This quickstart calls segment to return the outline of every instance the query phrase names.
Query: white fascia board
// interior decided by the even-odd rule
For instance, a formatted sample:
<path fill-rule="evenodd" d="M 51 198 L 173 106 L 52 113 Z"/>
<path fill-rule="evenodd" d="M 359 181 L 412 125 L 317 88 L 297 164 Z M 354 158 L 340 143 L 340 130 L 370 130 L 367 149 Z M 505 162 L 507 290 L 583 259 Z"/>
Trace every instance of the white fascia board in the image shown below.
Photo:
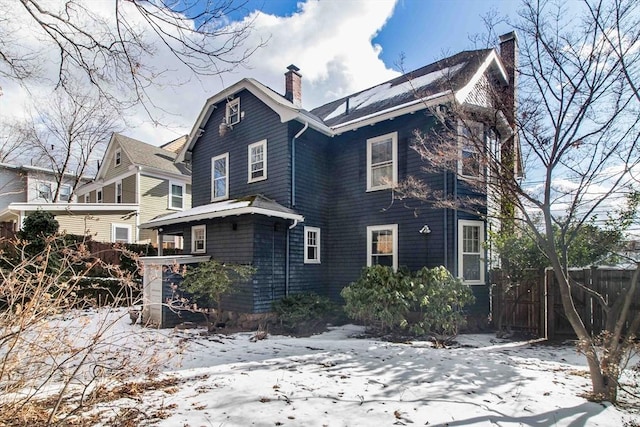
<path fill-rule="evenodd" d="M 193 215 L 175 217 L 170 219 L 164 219 L 160 218 L 140 225 L 140 228 L 146 229 L 155 228 L 168 225 L 219 218 L 249 214 L 254 214 L 293 220 L 300 222 L 304 222 L 304 218 L 302 215 L 276 211 L 248 206 L 247 207 L 227 209 L 213 212 L 206 212 Z"/>
<path fill-rule="evenodd" d="M 453 98 L 452 92 L 449 90 L 447 91 L 435 94 L 428 97 L 417 99 L 413 101 L 384 110 L 378 111 L 369 115 L 361 117 L 352 121 L 342 123 L 332 128 L 337 135 L 351 130 L 356 130 L 361 127 L 372 125 L 382 121 L 395 118 L 407 114 L 413 113 L 427 108 L 436 105 L 451 101 Z"/>
<path fill-rule="evenodd" d="M 129 212 L 138 210 L 139 204 L 100 203 L 10 203 L 7 210 L 14 211 L 30 212 L 40 210 L 50 212 L 67 212 L 71 213 L 78 212 L 99 212 L 103 213 L 114 212 Z"/>
<path fill-rule="evenodd" d="M 457 91 L 455 95 L 456 100 L 459 104 L 463 104 L 476 85 L 492 64 L 495 64 L 499 72 L 499 76 L 501 77 L 505 84 L 508 84 L 509 80 L 505 69 L 497 53 L 494 48 L 487 56 L 483 62 L 478 68 L 467 84 Z"/>
<path fill-rule="evenodd" d="M 166 256 L 151 256 L 139 257 L 139 259 L 143 265 L 171 265 L 175 264 L 198 263 L 205 262 L 210 260 L 210 256 L 177 255 L 176 255 L 170 255 Z"/>
<path fill-rule="evenodd" d="M 174 181 L 178 181 L 187 184 L 191 184 L 191 176 L 185 175 L 178 173 L 173 173 L 166 171 L 144 166 L 139 166 L 138 169 L 140 171 L 141 175 L 151 177 L 169 180 Z"/>
<path fill-rule="evenodd" d="M 114 132 L 111 137 L 102 159 L 99 170 L 97 172 L 95 179 L 96 181 L 103 176 L 106 172 L 106 165 L 110 162 L 106 162 L 105 159 L 112 157 L 113 153 L 113 146 L 114 146 L 117 133 Z"/>

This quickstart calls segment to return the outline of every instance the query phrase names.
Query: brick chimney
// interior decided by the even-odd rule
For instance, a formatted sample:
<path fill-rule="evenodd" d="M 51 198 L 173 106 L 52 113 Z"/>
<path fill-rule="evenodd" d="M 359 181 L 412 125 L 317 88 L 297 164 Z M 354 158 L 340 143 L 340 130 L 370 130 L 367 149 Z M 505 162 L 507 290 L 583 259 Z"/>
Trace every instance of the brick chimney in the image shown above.
<path fill-rule="evenodd" d="M 512 32 L 499 36 L 500 42 L 500 55 L 506 70 L 509 82 L 509 86 L 506 91 L 504 99 L 505 105 L 505 113 L 512 126 L 515 124 L 515 117 L 517 106 L 517 79 L 518 57 L 518 41 L 516 33 L 513 30 Z"/>
<path fill-rule="evenodd" d="M 285 98 L 292 102 L 295 106 L 300 107 L 302 106 L 302 77 L 299 72 L 299 68 L 292 64 L 287 67 L 288 70 L 285 74 Z"/>

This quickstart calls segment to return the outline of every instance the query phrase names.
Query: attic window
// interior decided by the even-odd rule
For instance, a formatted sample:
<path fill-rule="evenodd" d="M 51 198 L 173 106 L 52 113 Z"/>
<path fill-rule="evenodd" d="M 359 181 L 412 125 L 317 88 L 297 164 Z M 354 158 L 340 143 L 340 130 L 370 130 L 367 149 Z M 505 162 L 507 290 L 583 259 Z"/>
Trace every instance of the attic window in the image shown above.
<path fill-rule="evenodd" d="M 240 99 L 236 97 L 236 99 L 229 101 L 226 106 L 226 114 L 225 119 L 227 125 L 231 126 L 240 122 L 241 117 L 240 110 Z"/>
<path fill-rule="evenodd" d="M 121 163 L 121 150 L 119 149 L 117 149 L 114 154 L 114 164 L 116 167 L 120 165 Z"/>

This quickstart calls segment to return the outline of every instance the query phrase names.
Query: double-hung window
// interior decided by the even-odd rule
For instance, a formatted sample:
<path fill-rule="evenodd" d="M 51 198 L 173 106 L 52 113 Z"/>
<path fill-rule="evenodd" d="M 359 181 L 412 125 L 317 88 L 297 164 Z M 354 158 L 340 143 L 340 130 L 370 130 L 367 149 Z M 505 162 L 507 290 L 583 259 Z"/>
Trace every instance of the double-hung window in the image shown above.
<path fill-rule="evenodd" d="M 458 172 L 462 177 L 471 178 L 477 178 L 481 177 L 482 173 L 480 158 L 480 149 L 484 149 L 485 142 L 484 135 L 484 129 L 482 123 L 470 121 L 464 122 L 460 121 L 458 126 L 459 144 L 459 155 Z"/>
<path fill-rule="evenodd" d="M 229 168 L 229 156 L 227 152 L 225 154 L 212 158 L 212 192 L 211 197 L 212 201 L 222 200 L 228 198 L 229 186 L 228 172 Z"/>
<path fill-rule="evenodd" d="M 59 201 L 68 202 L 70 201 L 71 195 L 71 186 L 65 184 L 60 187 L 59 194 Z"/>
<path fill-rule="evenodd" d="M 112 241 L 118 243 L 130 243 L 131 237 L 131 226 L 127 224 L 112 224 Z"/>
<path fill-rule="evenodd" d="M 460 220 L 458 223 L 458 275 L 466 284 L 484 284 L 484 273 L 485 269 L 483 252 L 484 234 L 484 224 L 482 221 Z"/>
<path fill-rule="evenodd" d="M 304 246 L 305 250 L 304 263 L 320 263 L 320 232 L 321 234 L 320 228 L 312 227 L 304 226 L 305 245 Z"/>
<path fill-rule="evenodd" d="M 114 163 L 115 167 L 120 166 L 120 165 L 122 161 L 122 154 L 120 149 L 117 149 L 114 154 Z"/>
<path fill-rule="evenodd" d="M 254 143 L 248 146 L 248 181 L 249 183 L 267 179 L 267 140 L 263 140 L 256 143 Z"/>
<path fill-rule="evenodd" d="M 206 225 L 200 225 L 196 226 L 193 226 L 191 230 L 191 249 L 192 253 L 202 253 L 206 252 Z"/>
<path fill-rule="evenodd" d="M 367 140 L 367 191 L 373 191 L 382 189 L 391 188 L 397 181 L 397 132 L 395 132 Z"/>
<path fill-rule="evenodd" d="M 240 122 L 241 117 L 240 108 L 240 100 L 241 99 L 237 98 L 230 101 L 226 104 L 226 109 L 225 120 L 227 125 L 232 126 Z"/>
<path fill-rule="evenodd" d="M 98 189 L 96 192 L 96 202 L 99 203 L 103 203 L 103 191 L 102 189 Z"/>
<path fill-rule="evenodd" d="M 170 183 L 169 206 L 170 209 L 176 209 L 180 210 L 184 208 L 184 186 L 181 184 Z"/>
<path fill-rule="evenodd" d="M 45 182 L 38 182 L 37 185 L 37 189 L 38 197 L 39 199 L 43 199 L 47 201 L 51 201 L 52 197 L 52 187 L 51 183 Z"/>
<path fill-rule="evenodd" d="M 115 185 L 115 202 L 118 203 L 123 203 L 123 192 L 122 181 L 118 181 Z"/>
<path fill-rule="evenodd" d="M 390 225 L 385 225 L 371 226 L 367 227 L 367 266 L 380 265 L 389 266 L 396 270 L 398 265 L 398 224 L 392 224 Z"/>

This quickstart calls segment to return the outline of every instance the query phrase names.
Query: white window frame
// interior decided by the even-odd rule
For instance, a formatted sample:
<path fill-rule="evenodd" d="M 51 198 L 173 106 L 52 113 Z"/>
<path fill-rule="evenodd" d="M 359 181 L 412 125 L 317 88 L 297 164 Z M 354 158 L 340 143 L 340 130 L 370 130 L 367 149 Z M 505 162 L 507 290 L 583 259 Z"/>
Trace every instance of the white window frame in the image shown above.
<path fill-rule="evenodd" d="M 304 229 L 304 264 L 321 264 L 321 229 L 317 227 L 305 226 Z M 309 248 L 313 247 L 316 249 L 315 258 L 309 258 Z M 314 234 L 314 244 L 311 243 L 309 238 L 310 234 Z"/>
<path fill-rule="evenodd" d="M 228 152 L 221 155 L 211 158 L 211 200 L 214 201 L 224 200 L 228 199 L 229 195 L 229 154 Z M 215 162 L 224 158 L 225 164 L 225 173 L 224 177 L 225 181 L 225 194 L 221 196 L 217 196 L 215 192 L 216 190 L 216 180 L 221 179 L 215 177 Z"/>
<path fill-rule="evenodd" d="M 84 203 L 87 204 L 85 203 L 90 203 L 90 193 L 86 193 L 84 196 Z"/>
<path fill-rule="evenodd" d="M 238 124 L 241 120 L 240 102 L 240 98 L 236 98 L 227 102 L 226 106 L 225 115 L 225 122 L 228 126 L 232 126 Z"/>
<path fill-rule="evenodd" d="M 117 167 L 121 165 L 122 163 L 122 153 L 121 149 L 116 149 L 114 153 L 114 167 Z"/>
<path fill-rule="evenodd" d="M 58 197 L 59 201 L 67 202 L 71 202 L 71 195 L 72 189 L 71 185 L 67 184 L 62 184 L 60 187 L 59 195 Z M 63 193 L 63 189 L 66 189 L 64 188 L 68 189 L 68 193 L 66 194 Z M 63 195 L 67 196 L 66 200 L 62 199 Z"/>
<path fill-rule="evenodd" d="M 367 139 L 367 163 L 366 167 L 367 173 L 366 180 L 367 178 L 367 191 L 376 191 L 391 188 L 398 182 L 398 155 L 397 153 L 398 137 L 397 131 L 391 133 Z M 374 186 L 372 182 L 373 177 L 372 168 L 378 165 L 372 165 L 372 147 L 374 144 L 391 139 L 392 149 L 392 156 L 391 163 L 392 173 L 391 182 Z"/>
<path fill-rule="evenodd" d="M 96 190 L 96 203 L 103 203 L 103 188 L 100 188 Z"/>
<path fill-rule="evenodd" d="M 191 253 L 206 253 L 206 225 L 191 226 Z M 196 241 L 196 233 L 202 231 L 203 235 L 202 242 L 202 248 L 197 248 Z"/>
<path fill-rule="evenodd" d="M 486 145 L 486 141 L 484 129 L 484 124 L 480 122 L 470 121 L 463 122 L 462 120 L 459 120 L 458 125 L 458 153 L 459 157 L 458 166 L 458 175 L 467 179 L 480 179 L 484 176 L 482 166 L 481 166 L 477 148 L 474 144 L 479 141 L 469 141 L 468 138 L 481 138 L 483 145 Z M 478 157 L 477 164 L 478 174 L 465 174 L 464 161 L 465 157 L 465 153 L 469 153 Z M 477 133 L 477 135 L 465 135 L 469 131 L 473 133 Z"/>
<path fill-rule="evenodd" d="M 373 232 L 378 231 L 391 230 L 392 234 L 392 243 L 393 247 L 392 254 L 392 266 L 394 271 L 397 271 L 398 267 L 398 224 L 389 224 L 385 225 L 367 226 L 367 266 L 370 267 L 374 265 L 373 260 L 372 246 L 373 242 Z"/>
<path fill-rule="evenodd" d="M 115 196 L 115 203 L 119 204 L 123 203 L 123 191 L 122 180 L 119 180 L 115 182 L 115 192 L 114 190 Z"/>
<path fill-rule="evenodd" d="M 169 181 L 168 209 L 173 210 L 183 210 L 184 208 L 185 191 L 185 187 L 184 183 L 178 183 Z M 173 186 L 181 188 L 180 207 L 173 206 L 174 199 L 173 190 Z"/>
<path fill-rule="evenodd" d="M 37 181 L 36 185 L 37 197 L 39 199 L 44 200 L 51 203 L 53 197 L 52 184 L 51 182 L 43 181 Z"/>
<path fill-rule="evenodd" d="M 131 224 L 113 223 L 111 225 L 111 241 L 115 243 L 119 242 L 122 243 L 131 243 L 132 229 Z M 126 242 L 116 240 L 116 235 L 117 237 L 116 230 L 117 228 L 126 229 L 127 231 L 127 238 Z"/>
<path fill-rule="evenodd" d="M 267 141 L 265 138 L 264 140 L 248 145 L 248 183 L 258 182 L 267 179 Z M 262 176 L 254 178 L 252 176 L 252 166 L 255 162 L 252 162 L 252 150 L 258 147 L 262 147 Z"/>
<path fill-rule="evenodd" d="M 485 262 L 486 256 L 484 248 L 485 235 L 485 224 L 483 221 L 471 220 L 458 220 L 458 276 L 465 284 L 472 285 L 485 285 Z M 480 278 L 477 280 L 464 280 L 464 255 L 479 255 L 479 264 Z M 477 227 L 479 240 L 478 245 L 478 252 L 464 252 L 464 227 Z"/>

